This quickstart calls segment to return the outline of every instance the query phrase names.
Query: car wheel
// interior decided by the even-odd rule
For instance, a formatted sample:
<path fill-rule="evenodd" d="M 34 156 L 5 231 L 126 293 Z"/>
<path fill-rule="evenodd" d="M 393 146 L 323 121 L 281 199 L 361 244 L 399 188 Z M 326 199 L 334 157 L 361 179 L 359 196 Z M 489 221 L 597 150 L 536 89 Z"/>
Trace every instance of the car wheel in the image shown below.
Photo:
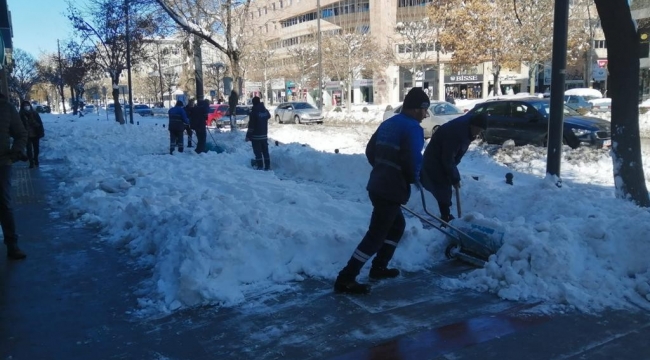
<path fill-rule="evenodd" d="M 296 115 L 294 118 L 294 124 L 301 124 L 299 116 Z"/>
<path fill-rule="evenodd" d="M 280 119 L 279 115 L 276 115 L 275 118 L 277 123 L 282 124 L 284 123 L 280 120 Z"/>
<path fill-rule="evenodd" d="M 213 127 L 217 127 L 217 122 L 216 120 L 212 120 L 211 125 Z"/>

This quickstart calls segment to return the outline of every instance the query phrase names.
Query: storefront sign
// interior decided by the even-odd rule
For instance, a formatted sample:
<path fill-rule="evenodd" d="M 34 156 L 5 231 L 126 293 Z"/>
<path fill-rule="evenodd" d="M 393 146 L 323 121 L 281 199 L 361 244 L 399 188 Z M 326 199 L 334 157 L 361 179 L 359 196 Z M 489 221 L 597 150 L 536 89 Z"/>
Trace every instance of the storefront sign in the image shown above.
<path fill-rule="evenodd" d="M 355 88 L 373 86 L 373 80 L 371 79 L 361 79 L 357 80 L 354 80 L 354 82 L 353 84 Z"/>
<path fill-rule="evenodd" d="M 594 68 L 592 72 L 592 77 L 594 81 L 605 81 L 607 77 L 607 70 L 603 68 Z"/>
<path fill-rule="evenodd" d="M 285 89 L 285 83 L 283 79 L 272 79 L 271 82 L 271 89 L 274 90 L 281 90 Z"/>
<path fill-rule="evenodd" d="M 479 74 L 475 75 L 459 75 L 445 76 L 445 83 L 472 83 L 483 82 L 483 76 L 482 74 Z"/>
<path fill-rule="evenodd" d="M 245 88 L 249 91 L 258 91 L 263 87 L 262 82 L 252 82 L 246 81 L 245 84 Z"/>
<path fill-rule="evenodd" d="M 338 81 L 329 81 L 325 83 L 325 89 L 329 90 L 340 89 L 341 87 L 341 83 Z"/>

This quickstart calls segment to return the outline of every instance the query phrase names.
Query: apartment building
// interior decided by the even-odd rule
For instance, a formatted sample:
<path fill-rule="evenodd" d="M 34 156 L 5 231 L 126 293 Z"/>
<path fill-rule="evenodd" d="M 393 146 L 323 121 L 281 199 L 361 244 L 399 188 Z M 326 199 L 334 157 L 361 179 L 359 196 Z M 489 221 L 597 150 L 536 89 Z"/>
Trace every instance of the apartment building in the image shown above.
<path fill-rule="evenodd" d="M 262 38 L 274 49 L 273 67 L 288 68 L 296 61 L 293 49 L 306 44 L 316 46 L 318 19 L 318 11 L 320 7 L 320 26 L 322 37 L 343 30 L 370 34 L 379 48 L 390 48 L 394 53 L 394 62 L 386 64 L 383 71 L 369 74 L 362 71 L 353 83 L 353 103 L 371 102 L 382 104 L 400 102 L 411 87 L 420 85 L 434 99 L 444 99 L 446 94 L 452 93 L 455 98 L 484 98 L 494 92 L 490 62 L 466 67 L 460 73 L 451 71 L 449 64 L 452 54 L 438 51 L 434 37 L 429 39 L 423 38 L 415 50 L 403 33 L 395 30 L 412 22 L 422 22 L 426 17 L 426 0 L 253 0 L 245 20 L 250 24 L 247 36 Z M 588 80 L 584 74 L 598 75 L 597 83 L 589 81 L 592 86 L 600 87 L 606 78 L 606 71 L 598 70 L 606 57 L 606 44 L 596 21 L 592 52 L 586 56 L 584 62 L 575 66 L 566 87 L 584 87 Z M 269 82 L 272 99 L 280 100 L 303 95 L 316 85 L 318 81 L 297 79 L 295 74 L 284 72 L 285 76 Z M 501 93 L 528 92 L 529 69 L 523 65 L 517 69 L 505 69 L 500 73 Z M 325 105 L 338 104 L 345 95 L 344 83 L 331 74 L 323 73 L 323 85 L 326 92 L 323 97 Z M 536 90 L 541 92 L 550 86 L 550 78 L 544 76 L 544 69 L 540 67 Z"/>

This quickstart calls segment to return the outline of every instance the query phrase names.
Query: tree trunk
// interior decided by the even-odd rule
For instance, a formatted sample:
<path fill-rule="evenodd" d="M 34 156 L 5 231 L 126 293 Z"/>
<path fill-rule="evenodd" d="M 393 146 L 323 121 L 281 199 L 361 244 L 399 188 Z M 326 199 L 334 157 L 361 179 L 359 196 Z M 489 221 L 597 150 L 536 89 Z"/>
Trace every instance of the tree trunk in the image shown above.
<path fill-rule="evenodd" d="M 121 105 L 119 99 L 120 94 L 119 87 L 119 74 L 117 74 L 113 80 L 112 78 L 112 96 L 113 94 L 115 117 L 116 121 L 123 125 L 125 122 L 124 116 Z"/>
<path fill-rule="evenodd" d="M 533 63 L 529 64 L 529 94 L 534 96 L 535 92 L 535 87 L 537 80 L 536 76 L 537 72 L 537 67 L 538 69 L 537 63 Z"/>
<path fill-rule="evenodd" d="M 639 44 L 638 35 L 627 0 L 595 0 L 604 33 L 608 46 L 608 67 L 610 74 L 610 84 L 612 103 L 612 147 L 613 173 L 617 197 L 634 201 L 638 205 L 644 207 L 650 207 L 650 200 L 646 186 L 642 163 L 639 129 L 638 97 L 639 81 Z"/>
<path fill-rule="evenodd" d="M 348 75 L 348 80 L 346 86 L 346 91 L 347 95 L 346 104 L 347 109 L 345 110 L 349 113 L 351 112 L 352 108 L 352 98 L 353 86 L 352 86 L 354 79 L 354 75 L 352 71 L 350 71 Z"/>
<path fill-rule="evenodd" d="M 493 69 L 493 96 L 497 96 L 502 95 L 501 92 L 499 79 L 500 71 L 500 66 L 495 66 Z"/>
<path fill-rule="evenodd" d="M 61 97 L 61 101 L 63 113 L 66 114 L 65 100 L 64 89 L 64 85 L 62 84 L 58 86 L 57 85 L 59 93 Z"/>
<path fill-rule="evenodd" d="M 203 74 L 202 63 L 201 38 L 195 35 L 193 38 L 193 50 L 194 68 L 195 76 L 196 98 L 198 100 L 204 99 L 204 89 Z"/>
<path fill-rule="evenodd" d="M 75 95 L 74 88 L 72 85 L 70 88 L 71 97 L 70 98 L 72 102 L 72 105 L 73 115 L 77 115 L 78 105 L 78 104 L 75 99 L 76 99 Z"/>

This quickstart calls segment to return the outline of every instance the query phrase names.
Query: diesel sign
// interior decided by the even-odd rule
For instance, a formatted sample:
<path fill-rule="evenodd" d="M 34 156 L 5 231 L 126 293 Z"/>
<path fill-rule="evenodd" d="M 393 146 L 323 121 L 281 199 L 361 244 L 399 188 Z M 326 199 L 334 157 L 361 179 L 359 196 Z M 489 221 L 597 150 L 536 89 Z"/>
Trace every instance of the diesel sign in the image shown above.
<path fill-rule="evenodd" d="M 459 75 L 445 76 L 445 83 L 475 83 L 482 82 L 483 80 L 483 76 L 484 75 L 481 74 L 477 75 Z"/>

